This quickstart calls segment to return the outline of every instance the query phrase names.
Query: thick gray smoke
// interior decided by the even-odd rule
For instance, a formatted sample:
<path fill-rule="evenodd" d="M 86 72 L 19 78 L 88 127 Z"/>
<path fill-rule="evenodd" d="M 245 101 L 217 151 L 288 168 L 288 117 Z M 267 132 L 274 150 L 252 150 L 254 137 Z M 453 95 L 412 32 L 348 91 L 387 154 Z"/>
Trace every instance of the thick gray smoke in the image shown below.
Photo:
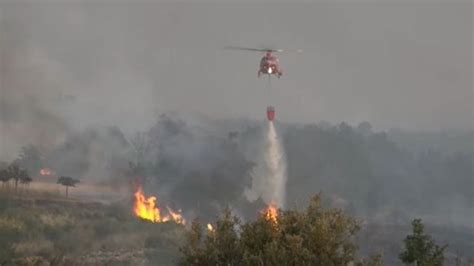
<path fill-rule="evenodd" d="M 137 171 L 133 174 L 141 177 L 145 189 L 160 196 L 163 200 L 168 201 L 173 208 L 181 208 L 188 217 L 199 216 L 204 217 L 212 217 L 217 214 L 219 210 L 226 206 L 236 206 L 245 200 L 243 194 L 244 188 L 250 183 L 250 176 L 254 163 L 248 160 L 240 149 L 238 135 L 234 136 L 217 123 L 208 123 L 209 121 L 196 122 L 196 119 L 185 121 L 173 115 L 163 115 L 150 129 L 131 141 L 137 150 Z"/>
<path fill-rule="evenodd" d="M 182 210 L 185 218 L 199 217 L 212 220 L 223 207 L 230 206 L 245 219 L 254 217 L 265 206 L 265 202 L 275 201 L 282 206 L 302 208 L 309 197 L 321 192 L 327 204 L 350 212 L 370 224 L 398 227 L 407 224 L 414 217 L 422 217 L 427 223 L 470 232 L 474 212 L 473 199 L 474 154 L 472 133 L 443 133 L 433 138 L 434 142 L 416 146 L 420 134 L 400 133 L 373 132 L 369 123 L 362 123 L 357 128 L 344 123 L 337 125 L 322 123 L 316 125 L 278 124 L 284 134 L 277 135 L 259 121 L 246 121 L 194 119 L 188 120 L 176 115 L 163 115 L 151 127 L 138 133 L 135 137 L 127 138 L 118 127 L 89 129 L 67 135 L 64 142 L 45 150 L 30 146 L 25 147 L 20 155 L 19 162 L 30 170 L 41 165 L 51 167 L 56 172 L 73 176 L 86 182 L 99 182 L 107 184 L 127 186 L 139 179 L 148 195 L 157 195 L 161 204 Z M 467 234 L 464 239 L 448 243 L 458 250 L 466 250 L 466 243 L 473 238 Z M 288 179 L 285 186 L 284 164 L 279 150 L 286 153 Z M 282 145 L 271 146 L 281 137 Z M 250 199 L 256 202 L 249 202 L 249 191 L 254 193 Z M 448 241 L 450 236 L 442 235 Z M 410 150 L 404 148 L 410 144 Z"/>
<path fill-rule="evenodd" d="M 375 4 L 371 3 L 303 4 L 156 4 L 150 2 L 138 4 L 109 4 L 78 1 L 66 4 L 0 1 L 0 167 L 16 159 L 33 175 L 34 183 L 40 180 L 36 175 L 40 167 L 50 167 L 58 174 L 81 179 L 82 183 L 101 183 L 128 186 L 139 178 L 148 194 L 158 195 L 160 201 L 184 212 L 184 216 L 212 218 L 225 206 L 231 206 L 249 218 L 272 199 L 288 207 L 302 207 L 309 197 L 320 192 L 330 205 L 341 208 L 379 224 L 405 225 L 414 217 L 421 217 L 429 223 L 455 228 L 470 243 L 474 214 L 474 150 L 472 70 L 472 2 Z M 219 49 L 228 45 L 257 46 L 261 44 L 304 49 L 303 55 L 280 54 L 284 76 L 273 85 L 271 96 L 280 109 L 279 136 L 259 120 L 263 104 L 262 80 L 255 77 L 259 54 L 225 52 Z M 391 127 L 421 129 L 429 132 L 383 131 Z M 351 126 L 340 121 L 360 122 L 370 120 L 378 130 L 367 123 Z M 167 110 L 181 111 L 178 117 Z M 335 123 L 314 123 L 322 119 Z"/>
<path fill-rule="evenodd" d="M 471 2 L 379 4 L 363 2 L 359 4 L 336 3 L 288 4 L 206 3 L 157 3 L 146 1 L 124 3 L 76 1 L 0 1 L 0 136 L 1 159 L 10 161 L 25 142 L 48 147 L 62 142 L 71 131 L 82 130 L 93 125 L 118 125 L 128 135 L 137 129 L 142 130 L 152 123 L 158 114 L 171 110 L 203 114 L 211 118 L 259 117 L 263 99 L 262 80 L 255 78 L 259 54 L 221 51 L 222 47 L 229 45 L 261 46 L 268 45 L 305 49 L 305 54 L 279 54 L 285 77 L 275 82 L 272 92 L 276 105 L 281 106 L 280 120 L 309 123 L 320 120 L 360 122 L 368 119 L 378 128 L 396 127 L 423 129 L 454 128 L 472 128 L 472 6 Z"/>
<path fill-rule="evenodd" d="M 254 122 L 211 122 L 218 118 L 250 117 L 255 120 L 261 115 L 263 92 L 259 90 L 262 81 L 252 77 L 259 59 L 257 55 L 222 52 L 219 48 L 229 45 L 258 45 L 267 43 L 306 50 L 303 56 L 280 54 L 285 74 L 272 88 L 276 106 L 281 106 L 281 121 L 301 122 L 299 126 L 290 124 L 282 137 L 288 161 L 287 205 L 304 201 L 313 193 L 325 191 L 344 206 L 369 214 L 386 206 L 405 206 L 437 212 L 442 205 L 450 222 L 466 223 L 447 211 L 452 205 L 472 208 L 472 148 L 472 133 L 458 135 L 440 134 L 431 145 L 424 144 L 432 136 L 374 133 L 361 133 L 346 124 L 338 126 L 314 126 L 314 121 L 325 119 L 336 122 L 370 120 L 378 128 L 472 128 L 472 3 L 381 5 L 366 3 L 360 5 L 332 4 L 283 5 L 215 4 L 145 4 L 101 5 L 89 3 L 59 4 L 39 4 L 4 1 L 0 5 L 0 160 L 11 162 L 24 147 L 31 144 L 43 153 L 42 163 L 62 173 L 89 180 L 107 180 L 128 175 L 128 162 L 136 163 L 134 171 L 140 171 L 173 199 L 184 197 L 181 204 L 192 206 L 194 197 L 204 197 L 200 202 L 223 202 L 227 192 L 232 200 L 240 201 L 244 189 L 251 184 L 251 175 L 255 161 L 251 154 L 263 130 Z M 158 115 L 167 110 L 179 110 L 186 114 L 208 117 L 206 121 L 172 119 L 148 130 Z M 116 126 L 120 134 L 110 134 L 108 126 Z M 444 153 L 441 142 L 447 142 L 451 152 Z M 228 190 L 213 191 L 217 183 Z M 237 135 L 228 136 L 229 131 L 240 131 Z M 194 192 L 193 187 L 201 188 L 203 192 Z"/>

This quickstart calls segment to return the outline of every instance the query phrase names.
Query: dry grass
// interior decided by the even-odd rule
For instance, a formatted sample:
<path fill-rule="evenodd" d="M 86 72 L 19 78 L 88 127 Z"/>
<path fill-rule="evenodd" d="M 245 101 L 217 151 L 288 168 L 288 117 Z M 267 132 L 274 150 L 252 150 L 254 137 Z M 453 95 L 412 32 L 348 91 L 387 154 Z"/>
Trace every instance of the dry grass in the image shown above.
<path fill-rule="evenodd" d="M 50 241 L 43 239 L 36 239 L 34 240 L 33 240 L 17 243 L 13 245 L 13 248 L 15 256 L 21 257 L 42 256 L 47 256 L 47 257 L 51 256 L 54 252 L 54 244 Z"/>
<path fill-rule="evenodd" d="M 130 195 L 129 189 L 125 186 L 121 186 L 116 188 L 112 188 L 109 186 L 95 184 L 91 183 L 83 182 L 78 184 L 74 187 L 69 188 L 69 197 L 76 199 L 91 201 L 106 202 L 104 203 L 120 200 Z M 38 193 L 46 193 L 60 196 L 65 197 L 65 187 L 58 184 L 47 182 L 40 182 L 32 182 L 30 186 L 30 191 L 34 191 Z"/>
<path fill-rule="evenodd" d="M 61 227 L 74 224 L 75 221 L 73 217 L 69 214 L 62 214 L 42 213 L 44 214 L 40 214 L 39 219 L 44 225 L 52 227 Z"/>
<path fill-rule="evenodd" d="M 167 262 L 175 260 L 179 254 L 178 248 L 182 242 L 184 231 L 182 227 L 172 223 L 164 224 L 154 224 L 137 219 L 133 214 L 130 201 L 124 201 L 106 204 L 88 201 L 84 199 L 75 197 L 66 198 L 53 192 L 55 184 L 37 184 L 38 188 L 31 186 L 27 193 L 16 194 L 12 191 L 1 190 L 0 195 L 0 265 L 47 265 L 54 260 L 57 265 L 124 265 L 156 265 L 156 260 Z M 94 193 L 102 190 L 100 186 L 84 186 L 82 190 L 92 189 Z M 147 243 L 165 243 L 167 245 L 151 246 Z"/>
<path fill-rule="evenodd" d="M 4 231 L 2 230 L 8 231 L 12 231 L 19 232 L 25 230 L 26 227 L 24 222 L 20 219 L 13 217 L 8 217 L 0 216 L 0 231 Z"/>

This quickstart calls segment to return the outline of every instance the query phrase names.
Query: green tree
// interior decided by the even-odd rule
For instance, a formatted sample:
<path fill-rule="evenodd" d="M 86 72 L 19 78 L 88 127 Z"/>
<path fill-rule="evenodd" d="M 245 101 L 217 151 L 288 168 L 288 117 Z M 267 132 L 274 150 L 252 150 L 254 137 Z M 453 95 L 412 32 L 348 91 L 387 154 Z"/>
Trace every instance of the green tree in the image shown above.
<path fill-rule="evenodd" d="M 240 265 L 242 262 L 242 254 L 239 242 L 239 237 L 235 229 L 241 223 L 238 219 L 232 215 L 229 209 L 225 209 L 223 213 L 216 223 L 215 228 L 204 237 L 202 228 L 197 219 L 193 221 L 190 232 L 187 235 L 187 243 L 181 250 L 184 256 L 181 262 L 182 265 Z"/>
<path fill-rule="evenodd" d="M 20 168 L 17 163 L 13 163 L 9 165 L 6 171 L 9 178 L 14 180 L 15 184 L 15 193 L 17 193 L 18 183 L 19 182 L 27 176 L 28 176 L 28 174 L 26 170 Z"/>
<path fill-rule="evenodd" d="M 26 172 L 28 171 L 23 171 L 23 173 L 20 179 L 20 183 L 24 185 L 25 187 L 29 187 L 30 182 L 31 184 L 32 179 L 28 173 Z"/>
<path fill-rule="evenodd" d="M 424 232 L 424 226 L 421 219 L 414 219 L 412 222 L 412 227 L 413 231 L 412 234 L 407 236 L 404 241 L 405 245 L 405 249 L 399 256 L 400 260 L 404 263 L 408 265 L 425 266 L 438 266 L 443 265 L 444 259 L 444 251 L 447 247 L 446 245 L 442 247 L 438 246 L 430 236 Z"/>
<path fill-rule="evenodd" d="M 76 184 L 80 182 L 80 181 L 71 177 L 67 176 L 62 176 L 58 178 L 57 183 L 57 184 L 61 184 L 61 185 L 65 186 L 66 190 L 66 197 L 68 197 L 68 188 L 71 187 L 75 187 Z"/>
<path fill-rule="evenodd" d="M 2 187 L 3 187 L 9 182 L 11 178 L 9 174 L 8 173 L 7 169 L 6 168 L 4 169 L 0 169 L 0 180 L 2 183 Z"/>
<path fill-rule="evenodd" d="M 42 165 L 42 157 L 43 157 L 40 151 L 36 146 L 32 145 L 30 145 L 22 147 L 21 151 L 17 160 L 17 162 L 23 169 L 27 169 L 30 173 L 38 173 Z"/>
<path fill-rule="evenodd" d="M 232 216 L 229 210 L 225 210 L 215 224 L 215 228 L 204 234 L 198 222 L 194 222 L 187 238 L 187 243 L 182 249 L 183 257 L 181 261 L 181 265 L 322 265 L 347 265 L 352 262 L 358 265 L 381 265 L 381 257 L 360 261 L 356 255 L 357 247 L 354 241 L 354 237 L 359 228 L 358 222 L 350 216 L 345 215 L 342 211 L 333 209 L 325 210 L 320 203 L 320 199 L 317 195 L 311 201 L 307 209 L 303 211 L 293 210 L 279 210 L 276 219 L 272 219 L 268 214 L 262 213 L 256 220 L 241 224 L 237 218 Z"/>
<path fill-rule="evenodd" d="M 190 231 L 186 234 L 186 245 L 180 249 L 184 256 L 183 256 L 180 264 L 185 265 L 206 265 L 206 257 L 205 259 L 203 248 L 201 247 L 203 235 L 202 227 L 196 218 L 192 223 Z"/>
<path fill-rule="evenodd" d="M 239 245 L 239 237 L 235 229 L 240 223 L 239 219 L 231 215 L 231 210 L 226 208 L 220 218 L 216 223 L 214 231 L 210 234 L 209 233 L 206 243 L 205 250 L 210 263 L 216 265 L 237 265 L 241 264 L 242 256 Z"/>

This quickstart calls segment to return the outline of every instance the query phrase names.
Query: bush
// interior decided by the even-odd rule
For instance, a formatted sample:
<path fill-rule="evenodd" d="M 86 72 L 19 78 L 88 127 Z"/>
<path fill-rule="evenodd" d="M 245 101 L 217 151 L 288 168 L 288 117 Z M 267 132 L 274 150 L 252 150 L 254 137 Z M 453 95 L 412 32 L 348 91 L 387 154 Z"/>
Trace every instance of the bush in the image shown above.
<path fill-rule="evenodd" d="M 333 209 L 326 210 L 321 207 L 320 199 L 317 195 L 311 201 L 306 211 L 289 210 L 287 211 L 279 210 L 275 221 L 266 214 L 262 214 L 257 220 L 242 224 L 236 217 L 232 216 L 230 210 L 225 210 L 216 223 L 214 230 L 208 230 L 205 234 L 198 220 L 193 222 L 191 230 L 187 236 L 187 243 L 181 250 L 183 254 L 181 265 L 323 265 L 347 265 L 351 263 L 377 265 L 381 263 L 379 256 L 361 263 L 356 256 L 357 247 L 354 243 L 354 237 L 359 229 L 359 225 L 357 221 L 339 210 Z"/>

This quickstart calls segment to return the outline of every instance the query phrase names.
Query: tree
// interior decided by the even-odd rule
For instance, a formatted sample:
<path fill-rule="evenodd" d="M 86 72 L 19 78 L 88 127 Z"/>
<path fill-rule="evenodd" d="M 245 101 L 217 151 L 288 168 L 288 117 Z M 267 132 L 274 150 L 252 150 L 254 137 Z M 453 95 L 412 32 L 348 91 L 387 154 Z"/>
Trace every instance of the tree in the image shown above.
<path fill-rule="evenodd" d="M 0 169 L 0 181 L 2 182 L 2 186 L 4 186 L 9 182 L 11 178 L 9 174 L 8 173 L 7 169 L 6 168 L 4 169 Z"/>
<path fill-rule="evenodd" d="M 399 256 L 400 260 L 404 263 L 408 265 L 425 266 L 429 265 L 432 266 L 438 266 L 443 265 L 444 259 L 444 251 L 447 246 L 439 247 L 429 235 L 424 233 L 424 226 L 421 219 L 414 219 L 412 222 L 412 226 L 413 230 L 412 235 L 407 236 L 404 241 L 405 245 L 405 249 Z"/>
<path fill-rule="evenodd" d="M 186 245 L 181 250 L 184 256 L 181 261 L 181 265 L 322 265 L 347 265 L 351 263 L 358 265 L 380 265 L 380 257 L 363 261 L 359 260 L 356 255 L 357 246 L 355 245 L 353 237 L 359 229 L 359 223 L 351 217 L 345 215 L 342 211 L 333 209 L 325 210 L 321 206 L 319 197 L 314 197 L 305 211 L 291 210 L 279 210 L 275 220 L 263 212 L 256 220 L 243 224 L 226 209 L 216 223 L 214 228 L 205 234 L 197 221 L 193 222 L 192 229 L 188 232 Z"/>
<path fill-rule="evenodd" d="M 191 230 L 187 236 L 187 245 L 181 249 L 185 256 L 181 262 L 182 265 L 238 265 L 242 264 L 242 251 L 239 245 L 239 237 L 234 229 L 241 223 L 237 218 L 232 216 L 230 210 L 226 208 L 217 222 L 213 231 L 209 231 L 203 244 L 203 235 L 201 226 L 197 220 L 193 221 Z"/>
<path fill-rule="evenodd" d="M 20 154 L 17 160 L 17 162 L 23 169 L 27 169 L 30 173 L 38 173 L 41 167 L 42 163 L 42 157 L 43 157 L 39 149 L 35 146 L 30 144 L 30 145 L 22 147 Z"/>
<path fill-rule="evenodd" d="M 61 185 L 65 186 L 66 190 L 66 197 L 68 197 L 68 188 L 71 187 L 75 187 L 76 184 L 80 182 L 80 181 L 71 177 L 66 176 L 62 176 L 58 178 L 57 184 L 61 184 Z"/>
<path fill-rule="evenodd" d="M 22 180 L 25 176 L 28 176 L 28 174 L 26 170 L 20 168 L 17 163 L 13 163 L 11 164 L 10 164 L 6 171 L 10 179 L 13 179 L 15 183 L 15 193 L 17 192 L 18 184 L 18 182 Z"/>
<path fill-rule="evenodd" d="M 20 183 L 24 185 L 25 187 L 29 185 L 32 180 L 32 179 L 26 171 L 23 171 L 23 173 L 20 179 Z"/>

